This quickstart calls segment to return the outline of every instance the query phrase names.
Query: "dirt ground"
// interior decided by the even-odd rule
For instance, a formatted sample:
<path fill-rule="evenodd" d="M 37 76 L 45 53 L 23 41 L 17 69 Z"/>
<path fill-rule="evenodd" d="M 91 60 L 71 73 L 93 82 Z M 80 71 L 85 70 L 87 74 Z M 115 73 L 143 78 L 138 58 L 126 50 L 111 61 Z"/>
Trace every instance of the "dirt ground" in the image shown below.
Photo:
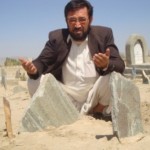
<path fill-rule="evenodd" d="M 150 146 L 150 84 L 143 84 L 141 79 L 137 79 L 133 81 L 138 87 L 140 92 L 141 102 L 141 111 L 144 133 L 138 137 L 127 138 L 124 142 L 120 143 L 116 137 L 111 135 L 113 134 L 112 127 L 112 122 L 106 122 L 102 120 L 97 120 L 89 116 L 82 117 L 74 123 L 70 125 L 66 125 L 58 127 L 49 127 L 45 130 L 41 132 L 32 132 L 34 133 L 22 132 L 20 134 L 20 122 L 23 114 L 31 99 L 30 98 L 27 90 L 26 81 L 18 81 L 13 83 L 9 83 L 6 91 L 0 84 L 0 150 L 60 150 L 131 150 L 129 149 L 136 150 L 149 150 Z M 11 110 L 11 116 L 14 138 L 10 139 L 6 136 L 6 132 L 5 119 L 3 104 L 3 97 L 6 97 L 10 104 Z"/>

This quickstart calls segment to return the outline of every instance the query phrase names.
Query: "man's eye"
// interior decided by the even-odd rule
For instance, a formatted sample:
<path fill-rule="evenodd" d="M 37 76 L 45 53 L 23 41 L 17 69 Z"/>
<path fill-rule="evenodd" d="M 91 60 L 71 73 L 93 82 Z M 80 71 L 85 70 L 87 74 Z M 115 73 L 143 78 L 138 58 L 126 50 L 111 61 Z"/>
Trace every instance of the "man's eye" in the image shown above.
<path fill-rule="evenodd" d="M 78 18 L 79 22 L 85 22 L 86 20 L 86 18 L 79 18 L 79 20 Z"/>
<path fill-rule="evenodd" d="M 70 19 L 70 22 L 76 22 L 78 20 L 76 19 Z"/>
<path fill-rule="evenodd" d="M 87 18 L 82 17 L 80 18 L 68 18 L 68 21 L 71 23 L 77 23 L 75 22 L 85 23 L 87 19 Z"/>

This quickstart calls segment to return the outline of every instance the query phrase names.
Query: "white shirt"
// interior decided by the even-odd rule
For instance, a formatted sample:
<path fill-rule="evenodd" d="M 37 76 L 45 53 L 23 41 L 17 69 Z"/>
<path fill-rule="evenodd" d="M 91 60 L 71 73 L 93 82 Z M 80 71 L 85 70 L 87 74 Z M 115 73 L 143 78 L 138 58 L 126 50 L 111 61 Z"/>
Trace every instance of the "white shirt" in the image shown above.
<path fill-rule="evenodd" d="M 62 86 L 63 88 L 70 97 L 77 108 L 80 110 L 80 109 L 82 105 L 86 100 L 88 95 L 89 90 L 92 88 L 95 82 L 98 78 L 99 76 L 97 72 L 96 71 L 95 66 L 90 53 L 88 45 L 88 38 L 86 38 L 86 40 L 82 42 L 77 42 L 72 39 L 72 45 L 70 51 L 70 52 L 64 64 L 63 63 L 62 72 L 63 82 Z"/>

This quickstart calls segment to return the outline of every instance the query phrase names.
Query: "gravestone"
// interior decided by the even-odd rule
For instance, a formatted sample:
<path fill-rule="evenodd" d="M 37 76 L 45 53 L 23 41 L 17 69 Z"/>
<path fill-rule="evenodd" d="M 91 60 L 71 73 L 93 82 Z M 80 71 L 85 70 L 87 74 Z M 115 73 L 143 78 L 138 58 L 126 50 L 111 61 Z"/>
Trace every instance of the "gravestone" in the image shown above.
<path fill-rule="evenodd" d="M 36 92 L 33 96 L 31 100 L 31 104 L 28 107 L 22 119 L 22 131 L 26 131 L 33 132 L 38 130 L 42 130 L 48 127 L 49 126 L 53 126 L 58 127 L 62 125 L 70 124 L 77 120 L 79 116 L 79 113 L 73 104 L 69 99 L 67 95 L 61 88 L 61 87 L 58 82 L 54 77 L 54 76 L 50 74 L 46 74 L 43 79 L 42 82 Z"/>
<path fill-rule="evenodd" d="M 122 138 L 127 137 L 134 136 L 138 134 L 143 132 L 142 122 L 141 118 L 140 105 L 140 95 L 138 87 L 130 80 L 125 78 L 125 77 L 120 74 L 113 72 L 110 77 L 110 82 L 112 94 L 111 101 L 112 99 L 112 122 L 114 134 L 116 134 L 118 138 Z"/>
<path fill-rule="evenodd" d="M 6 79 L 7 81 L 6 77 L 7 79 L 7 74 L 5 69 L 3 68 L 1 68 L 1 84 L 6 90 L 7 88 L 7 82 Z"/>
<path fill-rule="evenodd" d="M 126 46 L 126 67 L 124 73 L 125 76 L 127 77 L 131 77 L 133 79 L 136 77 L 137 77 L 141 77 L 142 75 L 142 70 L 146 70 L 144 71 L 148 74 L 146 75 L 150 75 L 150 63 L 148 61 L 148 48 L 145 40 L 143 36 L 137 34 L 134 34 L 130 35 L 127 41 Z M 136 76 L 135 76 L 135 73 L 133 76 L 133 67 L 135 71 L 136 69 Z"/>
<path fill-rule="evenodd" d="M 126 45 L 126 64 L 128 67 L 133 66 L 138 66 L 148 63 L 148 50 L 145 39 L 143 38 L 145 37 L 136 34 L 132 34 L 128 39 Z"/>

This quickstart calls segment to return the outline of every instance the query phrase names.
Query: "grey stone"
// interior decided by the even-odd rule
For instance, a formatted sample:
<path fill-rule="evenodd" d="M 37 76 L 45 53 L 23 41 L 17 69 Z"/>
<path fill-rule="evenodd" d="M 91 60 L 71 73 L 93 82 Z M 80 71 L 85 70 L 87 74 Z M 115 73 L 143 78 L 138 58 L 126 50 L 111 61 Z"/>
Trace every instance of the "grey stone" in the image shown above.
<path fill-rule="evenodd" d="M 139 67 L 141 64 L 143 68 L 143 64 L 147 64 L 148 62 L 148 50 L 146 42 L 143 36 L 141 36 L 137 34 L 133 34 L 131 35 L 130 35 L 127 41 L 126 46 L 126 64 L 128 67 L 132 66 Z"/>
<path fill-rule="evenodd" d="M 142 70 L 142 74 L 143 84 L 150 84 L 150 80 L 148 76 L 146 74 L 144 70 Z"/>
<path fill-rule="evenodd" d="M 79 113 L 75 107 L 69 99 L 66 94 L 67 93 L 64 93 L 59 84 L 53 76 L 54 75 L 48 74 L 46 74 L 42 82 L 36 92 L 33 96 L 31 102 L 31 103 L 27 109 L 22 119 L 22 131 L 26 131 L 33 132 L 38 130 L 42 130 L 49 126 L 54 126 L 56 127 L 67 124 L 70 124 L 77 120 L 79 116 Z"/>
<path fill-rule="evenodd" d="M 7 88 L 7 80 L 6 77 L 7 79 L 7 74 L 4 68 L 1 68 L 1 84 L 6 90 Z"/>
<path fill-rule="evenodd" d="M 139 90 L 135 84 L 128 79 L 127 79 L 123 76 L 120 74 L 114 72 L 111 74 L 110 81 L 112 93 L 112 98 L 111 96 L 112 102 L 112 118 L 113 130 L 116 135 L 117 133 L 118 138 L 133 136 L 139 133 L 143 132 L 142 121 L 141 121 L 140 102 L 140 97 Z"/>

